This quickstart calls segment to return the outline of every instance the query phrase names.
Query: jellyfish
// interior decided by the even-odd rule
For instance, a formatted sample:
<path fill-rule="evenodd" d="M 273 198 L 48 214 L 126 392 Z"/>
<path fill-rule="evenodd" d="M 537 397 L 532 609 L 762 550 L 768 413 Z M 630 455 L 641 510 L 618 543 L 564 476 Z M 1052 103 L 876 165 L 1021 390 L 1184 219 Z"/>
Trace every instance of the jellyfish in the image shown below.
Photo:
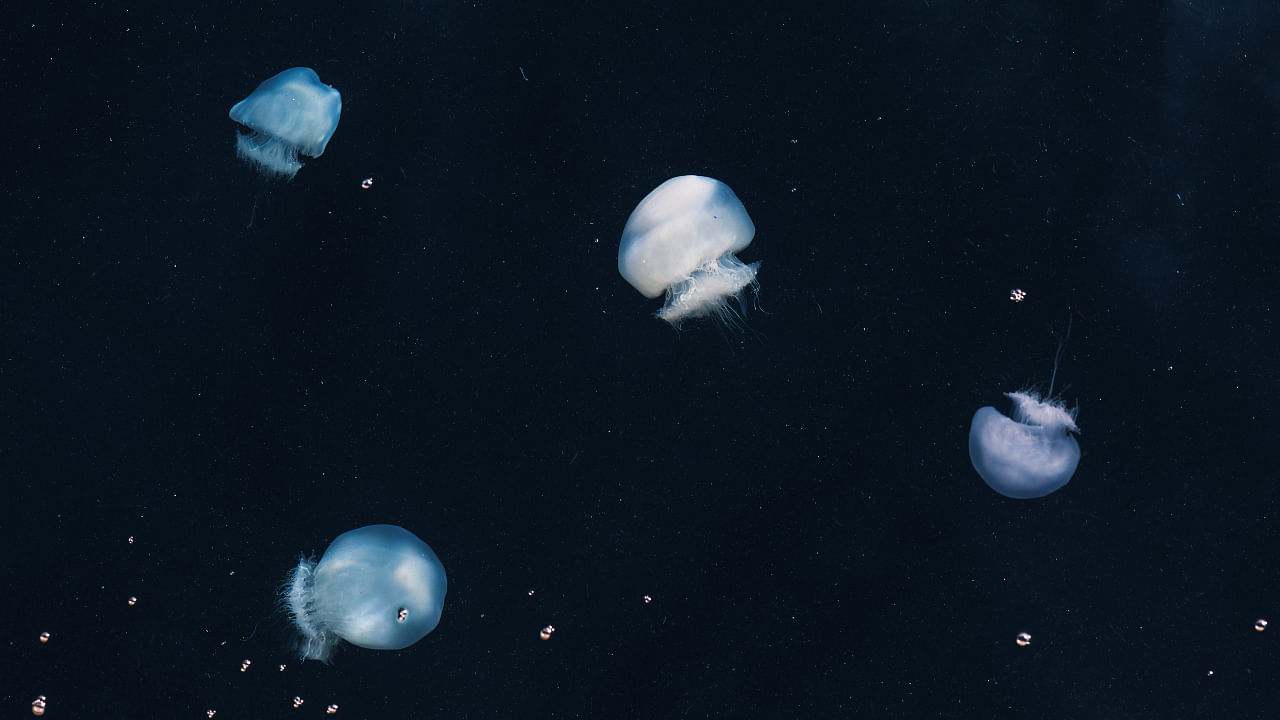
<path fill-rule="evenodd" d="M 976 471 L 993 490 L 1010 498 L 1025 499 L 1043 497 L 1066 485 L 1076 470 L 1082 452 L 1073 433 L 1079 434 L 1075 409 L 1068 410 L 1062 402 L 1052 398 L 1052 390 L 1062 350 L 1066 339 L 1057 350 L 1048 396 L 1043 397 L 1032 391 L 1005 393 L 1013 402 L 1014 410 L 1011 418 L 988 406 L 978 409 L 972 419 L 969 440 L 970 459 Z"/>
<path fill-rule="evenodd" d="M 447 581 L 442 564 L 429 546 L 411 532 L 395 525 L 377 524 L 343 533 L 332 542 L 318 563 L 305 557 L 288 575 L 281 589 L 281 600 L 295 624 L 301 660 L 313 659 L 328 663 L 340 640 L 368 649 L 397 650 L 411 646 L 435 628 L 441 616 Z"/>
<path fill-rule="evenodd" d="M 740 301 L 745 288 L 757 289 L 756 274 L 760 262 L 745 264 L 733 254 L 749 246 L 755 234 L 755 228 L 741 201 L 727 185 L 713 178 L 691 175 L 670 178 L 650 192 L 633 210 L 623 230 L 617 264 L 622 277 L 646 297 L 654 299 L 665 292 L 665 304 L 655 315 L 676 327 L 684 320 L 716 314 L 722 321 L 734 324 L 738 315 L 729 303 L 732 298 Z"/>
<path fill-rule="evenodd" d="M 283 71 L 261 83 L 252 94 L 232 107 L 229 114 L 232 119 L 252 130 L 252 134 L 237 134 L 237 155 L 258 167 L 264 175 L 292 178 L 303 165 L 298 159 L 298 153 L 314 158 L 322 155 L 338 124 L 341 111 L 341 96 L 338 90 L 322 83 L 314 70 L 304 67 L 297 67 Z"/>
<path fill-rule="evenodd" d="M 969 438 L 970 458 L 975 469 L 988 485 L 997 492 L 1010 498 L 1027 499 L 1045 496 L 1067 484 L 1075 471 L 1080 458 L 1080 448 L 1072 432 L 1079 432 L 1073 412 L 1066 410 L 1061 403 L 1042 398 L 1033 392 L 1004 393 L 1015 403 L 1012 419 L 989 406 L 980 408 L 973 416 Z"/>

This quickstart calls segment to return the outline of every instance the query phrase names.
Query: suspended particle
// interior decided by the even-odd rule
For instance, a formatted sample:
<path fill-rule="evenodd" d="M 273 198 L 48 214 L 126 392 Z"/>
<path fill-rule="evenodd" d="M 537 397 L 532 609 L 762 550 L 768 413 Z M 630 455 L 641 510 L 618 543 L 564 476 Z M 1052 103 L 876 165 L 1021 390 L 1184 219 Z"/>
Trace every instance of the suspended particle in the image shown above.
<path fill-rule="evenodd" d="M 536 592 L 532 589 L 531 589 L 529 590 L 528 591 L 528 596 L 532 597 L 535 593 Z"/>
<path fill-rule="evenodd" d="M 128 606 L 132 606 L 136 605 L 137 601 L 137 600 L 136 596 L 130 596 L 127 601 Z"/>
<path fill-rule="evenodd" d="M 280 666 L 279 664 L 279 671 L 282 672 L 286 669 L 286 665 L 285 664 L 281 664 Z"/>
<path fill-rule="evenodd" d="M 297 695 L 293 699 L 293 706 L 295 709 L 301 707 L 305 701 Z"/>
<path fill-rule="evenodd" d="M 1010 300 L 1014 302 L 1022 302 L 1025 298 L 1027 294 L 1024 290 L 1016 288 L 1010 291 Z"/>
<path fill-rule="evenodd" d="M 40 643 L 47 643 L 51 636 L 49 632 L 45 631 L 40 634 L 39 639 Z"/>
<path fill-rule="evenodd" d="M 212 709 L 208 709 L 206 712 L 207 717 L 209 718 L 213 718 L 216 714 L 216 710 Z"/>
<path fill-rule="evenodd" d="M 1260 618 L 1261 619 L 1256 620 L 1254 627 L 1255 631 L 1260 632 L 1264 631 L 1268 625 L 1268 621 Z"/>
<path fill-rule="evenodd" d="M 409 611 L 406 607 L 402 607 L 398 609 L 397 618 L 397 622 L 404 623 L 407 619 L 409 615 Z"/>
<path fill-rule="evenodd" d="M 33 715 L 37 716 L 41 716 L 45 713 L 47 704 L 45 695 L 40 695 L 33 701 L 31 706 Z"/>
<path fill-rule="evenodd" d="M 366 190 L 372 187 L 374 181 L 372 177 L 367 177 L 361 181 L 361 187 Z"/>
<path fill-rule="evenodd" d="M 548 625 L 543 628 L 540 632 L 540 637 L 542 640 L 546 640 L 550 639 L 555 630 L 554 626 Z"/>
<path fill-rule="evenodd" d="M 643 600 L 645 604 L 648 604 L 652 602 L 652 598 L 651 596 L 647 594 L 643 596 Z"/>
<path fill-rule="evenodd" d="M 1031 635 L 1026 632 L 1020 632 L 1016 637 L 1016 642 L 1019 647 L 1025 647 L 1031 645 Z"/>
<path fill-rule="evenodd" d="M 326 714 L 331 714 L 329 715 L 335 714 L 338 710 L 338 704 L 330 704 L 326 709 Z"/>
<path fill-rule="evenodd" d="M 251 665 L 251 661 L 248 659 L 244 659 L 240 667 L 240 672 L 246 672 L 250 665 Z"/>
<path fill-rule="evenodd" d="M 134 544 L 134 538 L 133 536 L 129 536 L 127 540 L 128 544 Z"/>

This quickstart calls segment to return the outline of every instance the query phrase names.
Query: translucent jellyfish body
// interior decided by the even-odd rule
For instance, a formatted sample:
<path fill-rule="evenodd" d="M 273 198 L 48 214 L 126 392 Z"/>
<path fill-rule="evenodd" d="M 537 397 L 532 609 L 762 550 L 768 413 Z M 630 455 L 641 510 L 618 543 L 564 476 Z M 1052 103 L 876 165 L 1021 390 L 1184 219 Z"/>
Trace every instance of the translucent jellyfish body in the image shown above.
<path fill-rule="evenodd" d="M 302 166 L 298 154 L 318 158 L 324 151 L 338 124 L 341 111 L 341 96 L 337 90 L 321 82 L 317 74 L 311 68 L 295 67 L 284 71 L 262 82 L 253 93 L 232 107 L 229 114 L 232 119 L 252 130 L 251 134 L 237 134 L 237 155 L 258 167 L 263 174 L 292 178 Z"/>
<path fill-rule="evenodd" d="M 1060 403 L 1044 399 L 1031 392 L 1006 393 L 1014 404 L 1013 418 L 1009 417 L 989 406 L 980 408 L 973 416 L 969 437 L 969 449 L 971 461 L 976 471 L 993 490 L 1010 498 L 1027 499 L 1045 496 L 1067 484 L 1077 468 L 1081 452 L 1073 433 L 1079 432 L 1073 411 L 1069 411 Z"/>
<path fill-rule="evenodd" d="M 756 288 L 756 272 L 760 263 L 744 264 L 733 254 L 747 247 L 754 237 L 755 228 L 742 203 L 727 185 L 712 178 L 689 175 L 669 179 L 650 192 L 632 212 L 624 228 L 619 250 L 618 265 L 621 276 L 646 297 L 654 298 L 666 292 L 666 301 L 656 316 L 675 326 L 684 320 L 715 314 L 731 322 L 736 316 L 728 301 L 739 298 L 745 288 Z"/>
<path fill-rule="evenodd" d="M 340 640 L 369 649 L 401 650 L 417 642 L 437 626 L 442 612 L 447 583 L 444 568 L 431 548 L 414 534 L 398 526 L 379 524 L 353 530 L 336 537 L 318 563 L 305 558 L 288 574 L 280 597 L 294 621 L 301 658 L 328 662 Z"/>

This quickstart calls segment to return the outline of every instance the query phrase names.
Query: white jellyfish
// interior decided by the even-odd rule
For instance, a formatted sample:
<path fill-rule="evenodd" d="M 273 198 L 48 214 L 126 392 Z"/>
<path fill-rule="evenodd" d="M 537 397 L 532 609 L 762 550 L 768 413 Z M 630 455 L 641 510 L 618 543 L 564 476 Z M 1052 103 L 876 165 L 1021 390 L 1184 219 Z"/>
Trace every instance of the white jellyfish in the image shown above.
<path fill-rule="evenodd" d="M 281 599 L 294 621 L 301 658 L 328 662 L 341 639 L 367 649 L 401 650 L 415 643 L 438 626 L 447 585 L 444 568 L 431 548 L 414 534 L 397 526 L 379 523 L 343 533 L 331 543 L 319 563 L 305 558 L 289 573 L 281 590 Z"/>
<path fill-rule="evenodd" d="M 682 320 L 715 314 L 725 321 L 734 322 L 737 316 L 729 301 L 740 298 L 744 288 L 757 289 L 756 272 L 760 263 L 743 264 L 734 254 L 750 245 L 756 230 L 741 201 L 727 185 L 713 178 L 687 175 L 669 179 L 650 192 L 633 210 L 623 230 L 618 259 L 619 272 L 628 282 L 646 297 L 654 298 L 666 292 L 665 304 L 655 315 L 673 325 L 678 325 Z"/>
<path fill-rule="evenodd" d="M 969 450 L 971 461 L 976 471 L 993 490 L 1010 498 L 1025 499 L 1043 497 L 1067 484 L 1077 468 L 1081 453 L 1079 445 L 1072 433 L 1079 433 L 1075 410 L 1068 410 L 1063 403 L 1052 399 L 1052 390 L 1064 341 L 1057 350 L 1048 396 L 1042 397 L 1032 391 L 1004 393 L 1015 404 L 1012 419 L 989 406 L 981 408 L 973 415 L 969 437 Z"/>
<path fill-rule="evenodd" d="M 232 119 L 252 130 L 252 134 L 237 134 L 237 155 L 257 166 L 263 174 L 280 176 L 291 179 L 303 165 L 298 159 L 298 153 L 318 158 L 324 151 L 338 124 L 341 111 L 341 97 L 339 91 L 321 82 L 317 74 L 310 68 L 297 67 L 283 71 L 261 83 L 252 94 L 232 107 L 229 114 Z"/>

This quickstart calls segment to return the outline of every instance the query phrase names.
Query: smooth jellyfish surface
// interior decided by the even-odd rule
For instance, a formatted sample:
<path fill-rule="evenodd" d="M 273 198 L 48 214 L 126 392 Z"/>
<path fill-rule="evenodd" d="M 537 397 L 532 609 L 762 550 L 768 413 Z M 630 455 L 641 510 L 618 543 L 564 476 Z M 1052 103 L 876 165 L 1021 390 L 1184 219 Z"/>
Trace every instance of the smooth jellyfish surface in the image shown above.
<path fill-rule="evenodd" d="M 337 90 L 321 82 L 317 74 L 311 68 L 295 67 L 284 71 L 261 83 L 253 93 L 232 107 L 229 114 L 232 119 L 252 130 L 252 134 L 237 134 L 237 155 L 257 166 L 263 174 L 280 176 L 291 179 L 303 165 L 298 159 L 298 153 L 315 158 L 323 153 L 338 124 L 341 111 L 341 96 Z"/>
<path fill-rule="evenodd" d="M 973 416 L 969 438 L 969 450 L 972 464 L 977 472 L 993 490 L 1010 498 L 1027 499 L 1045 496 L 1067 484 L 1076 470 L 1081 455 L 1078 443 L 1072 433 L 1079 433 L 1073 412 L 1067 411 L 1062 404 L 1040 398 L 1036 393 L 1005 393 L 1014 403 L 1014 413 L 1011 419 L 990 406 L 980 408 Z"/>
<path fill-rule="evenodd" d="M 431 548 L 414 534 L 395 525 L 380 524 L 352 530 L 337 537 L 327 549 L 319 563 L 304 558 L 288 575 L 281 592 L 298 632 L 301 658 L 328 662 L 340 639 L 368 649 L 399 650 L 414 644 L 437 626 L 442 612 L 447 583 L 444 568 Z"/>
<path fill-rule="evenodd" d="M 756 288 L 756 272 L 760 263 L 744 264 L 734 254 L 750 245 L 756 230 L 742 203 L 728 186 L 713 178 L 687 175 L 669 179 L 650 192 L 632 212 L 624 228 L 619 250 L 618 265 L 621 276 L 646 297 L 654 298 L 666 292 L 665 304 L 656 315 L 674 326 L 686 319 L 716 314 L 729 321 L 735 317 L 728 303 L 748 287 Z"/>

